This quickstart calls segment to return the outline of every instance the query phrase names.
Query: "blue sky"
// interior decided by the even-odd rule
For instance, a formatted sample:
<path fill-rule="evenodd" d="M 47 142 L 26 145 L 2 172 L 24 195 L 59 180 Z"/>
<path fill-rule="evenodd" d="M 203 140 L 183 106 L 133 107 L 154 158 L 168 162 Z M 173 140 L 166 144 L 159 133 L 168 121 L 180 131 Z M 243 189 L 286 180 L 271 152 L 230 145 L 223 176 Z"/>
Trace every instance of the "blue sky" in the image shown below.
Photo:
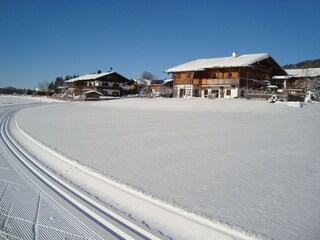
<path fill-rule="evenodd" d="M 268 52 L 281 65 L 312 59 L 320 58 L 320 0 L 294 1 L 279 0 L 259 1 L 239 1 L 187 0 L 183 1 L 165 0 L 116 0 L 112 1 L 104 0 L 54 0 L 0 0 L 0 87 L 11 86 L 22 88 L 35 88 L 41 81 L 54 81 L 56 77 L 74 74 L 82 75 L 100 70 L 106 71 L 112 66 L 114 70 L 128 78 L 140 78 L 142 71 L 149 71 L 159 79 L 170 78 L 163 71 L 174 66 L 199 58 L 223 57 L 231 55 L 232 51 L 236 51 L 240 54 L 259 53 Z"/>

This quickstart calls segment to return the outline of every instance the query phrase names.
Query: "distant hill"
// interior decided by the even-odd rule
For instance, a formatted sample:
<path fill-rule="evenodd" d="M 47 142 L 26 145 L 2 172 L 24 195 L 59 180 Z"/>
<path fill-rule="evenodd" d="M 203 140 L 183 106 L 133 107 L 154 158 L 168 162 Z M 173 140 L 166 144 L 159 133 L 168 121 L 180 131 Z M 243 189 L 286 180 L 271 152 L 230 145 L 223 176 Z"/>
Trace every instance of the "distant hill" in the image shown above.
<path fill-rule="evenodd" d="M 300 62 L 296 64 L 288 64 L 283 66 L 284 69 L 294 69 L 298 68 L 296 69 L 309 68 L 320 68 L 320 59 L 316 59 L 314 60 L 309 60 Z"/>
<path fill-rule="evenodd" d="M 31 95 L 34 91 L 30 89 L 23 89 L 7 86 L 9 87 L 0 88 L 0 94 L 9 94 L 20 95 L 22 94 Z"/>

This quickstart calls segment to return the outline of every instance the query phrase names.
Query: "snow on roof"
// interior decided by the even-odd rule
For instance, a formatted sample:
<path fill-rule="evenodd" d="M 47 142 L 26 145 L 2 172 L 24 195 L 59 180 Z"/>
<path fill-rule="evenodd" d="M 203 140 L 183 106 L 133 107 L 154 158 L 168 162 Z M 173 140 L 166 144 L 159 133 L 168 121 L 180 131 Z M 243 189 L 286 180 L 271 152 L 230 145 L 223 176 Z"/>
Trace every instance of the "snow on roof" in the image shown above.
<path fill-rule="evenodd" d="M 67 83 L 79 81 L 84 80 L 94 80 L 101 77 L 112 74 L 112 73 L 116 73 L 114 72 L 106 72 L 102 73 L 98 73 L 88 74 L 71 79 L 66 81 Z"/>
<path fill-rule="evenodd" d="M 285 69 L 286 72 L 292 77 L 315 77 L 320 76 L 320 68 L 307 68 L 305 69 Z"/>
<path fill-rule="evenodd" d="M 272 79 L 285 80 L 291 78 L 291 76 L 287 75 L 282 75 L 280 76 L 273 76 Z"/>
<path fill-rule="evenodd" d="M 40 88 L 35 88 L 35 91 L 38 92 L 54 92 L 54 90 L 50 89 L 46 88 L 48 89 Z"/>
<path fill-rule="evenodd" d="M 263 53 L 259 54 L 253 54 L 243 55 L 236 57 L 229 57 L 215 58 L 203 59 L 199 59 L 185 63 L 169 69 L 165 70 L 165 72 L 169 73 L 174 72 L 195 71 L 203 71 L 207 68 L 212 68 L 233 67 L 245 67 L 268 58 L 271 57 L 270 54 L 266 53 Z"/>
<path fill-rule="evenodd" d="M 150 84 L 152 80 L 142 79 L 134 79 L 134 81 L 136 81 L 138 85 L 150 85 Z"/>
<path fill-rule="evenodd" d="M 165 79 L 163 82 L 163 84 L 165 84 L 169 82 L 173 81 L 173 79 Z"/>
<path fill-rule="evenodd" d="M 162 85 L 164 82 L 164 80 L 152 80 L 150 84 L 157 85 Z"/>
<path fill-rule="evenodd" d="M 86 95 L 91 93 L 95 93 L 100 95 L 103 96 L 103 94 L 97 91 L 93 90 L 89 90 L 83 93 L 83 95 Z"/>

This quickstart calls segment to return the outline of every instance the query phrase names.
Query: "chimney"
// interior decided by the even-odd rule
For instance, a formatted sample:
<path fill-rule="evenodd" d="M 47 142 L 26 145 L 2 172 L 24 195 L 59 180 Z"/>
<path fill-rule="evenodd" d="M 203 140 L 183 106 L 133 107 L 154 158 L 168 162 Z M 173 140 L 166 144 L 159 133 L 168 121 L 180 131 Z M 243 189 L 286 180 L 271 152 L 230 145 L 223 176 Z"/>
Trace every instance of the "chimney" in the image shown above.
<path fill-rule="evenodd" d="M 238 53 L 235 51 L 232 52 L 232 57 L 234 58 L 238 57 Z"/>

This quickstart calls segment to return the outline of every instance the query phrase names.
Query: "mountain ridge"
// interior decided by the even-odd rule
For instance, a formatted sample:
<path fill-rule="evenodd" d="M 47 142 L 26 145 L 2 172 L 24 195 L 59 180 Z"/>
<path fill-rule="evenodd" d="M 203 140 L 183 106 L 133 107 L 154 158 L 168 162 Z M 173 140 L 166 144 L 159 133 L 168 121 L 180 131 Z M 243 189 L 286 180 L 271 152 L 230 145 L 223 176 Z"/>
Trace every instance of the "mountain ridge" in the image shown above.
<path fill-rule="evenodd" d="M 308 60 L 304 61 L 294 64 L 287 64 L 282 67 L 285 69 L 294 69 L 311 68 L 320 68 L 320 59 L 315 59 L 313 60 Z"/>

